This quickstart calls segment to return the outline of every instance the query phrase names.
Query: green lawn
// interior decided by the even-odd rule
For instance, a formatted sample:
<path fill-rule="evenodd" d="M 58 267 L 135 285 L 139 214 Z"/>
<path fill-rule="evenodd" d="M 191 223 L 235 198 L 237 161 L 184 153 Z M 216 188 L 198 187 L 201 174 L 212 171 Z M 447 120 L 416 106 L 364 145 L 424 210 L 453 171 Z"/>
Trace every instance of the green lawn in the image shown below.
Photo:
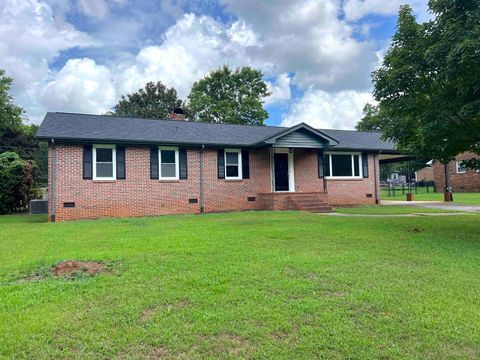
<path fill-rule="evenodd" d="M 244 212 L 240 213 L 69 222 L 52 224 L 43 223 L 44 217 L 24 216 L 1 216 L 0 222 L 0 358 L 70 359 L 149 358 L 224 358 L 229 357 L 302 359 L 323 358 L 389 359 L 399 358 L 437 359 L 480 358 L 480 215 L 413 218 L 357 218 L 331 217 L 300 212 Z M 104 261 L 113 266 L 113 272 L 91 277 L 60 279 L 48 275 L 48 268 L 61 261 L 71 259 Z M 24 278 L 39 273 L 41 278 Z"/>
<path fill-rule="evenodd" d="M 480 192 L 476 193 L 454 193 L 454 203 L 476 205 L 480 205 Z M 443 201 L 444 197 L 443 193 L 435 193 L 431 192 L 427 194 L 424 189 L 418 187 L 418 193 L 413 195 L 415 200 L 424 201 Z M 406 200 L 406 195 L 403 195 L 401 191 L 396 190 L 395 197 L 391 192 L 389 197 L 388 191 L 382 190 L 381 193 L 381 200 Z"/>
<path fill-rule="evenodd" d="M 415 206 L 389 205 L 374 205 L 372 206 L 344 207 L 340 207 L 335 209 L 338 213 L 354 214 L 377 215 L 405 214 L 430 213 L 445 213 L 460 212 L 458 211 L 454 211 L 439 209 L 423 208 Z"/>

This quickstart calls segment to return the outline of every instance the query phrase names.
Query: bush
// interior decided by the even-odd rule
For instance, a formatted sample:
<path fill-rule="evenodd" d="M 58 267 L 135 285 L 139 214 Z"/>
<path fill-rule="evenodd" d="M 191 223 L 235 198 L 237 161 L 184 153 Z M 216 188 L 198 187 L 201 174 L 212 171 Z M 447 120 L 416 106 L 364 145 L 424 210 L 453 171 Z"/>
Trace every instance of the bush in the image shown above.
<path fill-rule="evenodd" d="M 32 195 L 32 190 L 36 183 L 39 174 L 39 170 L 34 161 L 29 161 L 21 159 L 15 152 L 5 152 L 0 155 L 0 213 L 8 213 L 14 211 L 22 211 L 27 209 L 29 201 Z"/>

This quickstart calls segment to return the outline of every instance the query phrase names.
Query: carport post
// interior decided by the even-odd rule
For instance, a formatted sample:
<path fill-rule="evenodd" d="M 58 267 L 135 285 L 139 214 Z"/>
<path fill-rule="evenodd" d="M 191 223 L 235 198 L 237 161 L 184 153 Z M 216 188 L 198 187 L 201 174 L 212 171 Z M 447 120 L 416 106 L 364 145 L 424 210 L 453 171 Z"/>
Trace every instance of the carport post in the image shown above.
<path fill-rule="evenodd" d="M 444 201 L 447 202 L 451 202 L 452 200 L 452 195 L 450 189 L 448 171 L 448 163 L 445 163 L 444 166 L 445 185 L 444 196 Z"/>

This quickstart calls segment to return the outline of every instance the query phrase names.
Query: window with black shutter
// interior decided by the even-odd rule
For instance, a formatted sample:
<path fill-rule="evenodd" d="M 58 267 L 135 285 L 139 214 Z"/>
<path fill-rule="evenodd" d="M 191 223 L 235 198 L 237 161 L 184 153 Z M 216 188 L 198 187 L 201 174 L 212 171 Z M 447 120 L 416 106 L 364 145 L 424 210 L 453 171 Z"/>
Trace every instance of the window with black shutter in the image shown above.
<path fill-rule="evenodd" d="M 98 144 L 93 146 L 93 180 L 116 180 L 116 146 L 108 144 Z"/>
<path fill-rule="evenodd" d="M 174 147 L 159 147 L 159 178 L 162 180 L 179 180 L 179 152 L 178 148 Z"/>

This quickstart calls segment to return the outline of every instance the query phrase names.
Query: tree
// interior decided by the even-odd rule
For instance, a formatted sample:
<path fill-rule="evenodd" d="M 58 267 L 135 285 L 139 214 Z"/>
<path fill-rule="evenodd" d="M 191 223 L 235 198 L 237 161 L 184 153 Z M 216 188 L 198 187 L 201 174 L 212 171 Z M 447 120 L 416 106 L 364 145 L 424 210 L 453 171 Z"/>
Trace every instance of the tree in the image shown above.
<path fill-rule="evenodd" d="M 39 149 L 39 144 L 35 137 L 38 127 L 34 125 L 24 125 L 25 118 L 23 109 L 13 103 L 13 100 L 9 93 L 13 79 L 9 77 L 5 76 L 5 71 L 0 68 L 0 153 L 8 151 L 13 151 L 17 153 L 24 159 L 31 159 L 35 157 Z"/>
<path fill-rule="evenodd" d="M 12 78 L 5 76 L 5 71 L 0 68 L 0 153 L 13 151 L 18 154 L 21 158 L 29 160 L 37 160 L 40 165 L 42 173 L 46 174 L 48 170 L 47 167 L 47 148 L 46 144 L 39 144 L 35 136 L 39 126 L 33 125 L 24 125 L 25 118 L 23 109 L 13 103 L 13 100 L 9 93 L 13 80 Z"/>
<path fill-rule="evenodd" d="M 364 131 L 381 132 L 381 124 L 382 120 L 381 116 L 379 112 L 379 106 L 373 105 L 367 103 L 363 109 L 363 116 L 361 120 L 357 123 L 356 128 L 359 131 Z"/>
<path fill-rule="evenodd" d="M 8 213 L 14 211 L 25 210 L 28 206 L 28 202 L 32 196 L 32 190 L 36 183 L 39 173 L 38 169 L 33 161 L 23 160 L 14 152 L 5 152 L 0 155 L 0 213 Z"/>
<path fill-rule="evenodd" d="M 122 95 L 121 99 L 114 107 L 113 111 L 108 114 L 110 115 L 158 119 L 164 119 L 168 118 L 172 111 L 178 107 L 182 107 L 182 102 L 177 96 L 177 91 L 173 88 L 169 89 L 159 81 L 156 83 L 152 82 L 148 82 L 145 87 L 132 94 Z"/>
<path fill-rule="evenodd" d="M 187 104 L 188 110 L 192 119 L 196 121 L 207 122 L 258 125 L 263 125 L 264 121 L 268 118 L 268 114 L 263 105 L 263 99 L 271 94 L 268 91 L 267 85 L 262 78 L 263 74 L 260 71 L 247 67 L 238 68 L 233 71 L 226 65 L 211 72 L 204 78 L 194 83 L 188 97 Z"/>
<path fill-rule="evenodd" d="M 396 32 L 392 39 L 392 43 L 384 58 L 382 66 L 372 74 L 374 89 L 373 94 L 379 105 L 378 114 L 382 114 L 377 128 L 383 132 L 384 138 L 392 140 L 397 143 L 399 149 L 411 154 L 439 160 L 446 163 L 460 153 L 469 151 L 480 155 L 480 25 L 480 2 L 476 0 L 430 0 L 429 7 L 435 18 L 423 24 L 417 23 L 410 7 L 406 5 L 400 9 Z M 480 160 L 469 162 L 470 167 L 480 168 Z"/>

